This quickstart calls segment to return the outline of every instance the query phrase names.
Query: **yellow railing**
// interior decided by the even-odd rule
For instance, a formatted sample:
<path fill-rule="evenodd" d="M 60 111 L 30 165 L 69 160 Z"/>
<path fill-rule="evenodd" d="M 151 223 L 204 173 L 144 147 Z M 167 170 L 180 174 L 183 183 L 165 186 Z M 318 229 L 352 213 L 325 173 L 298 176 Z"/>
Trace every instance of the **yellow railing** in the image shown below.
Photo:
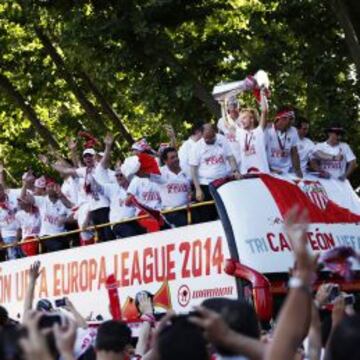
<path fill-rule="evenodd" d="M 15 243 L 7 244 L 1 244 L 0 249 L 6 249 L 20 246 L 25 244 L 37 242 L 41 244 L 41 242 L 47 240 L 56 238 L 70 236 L 68 235 L 78 234 L 85 231 L 95 231 L 95 242 L 99 241 L 98 240 L 98 231 L 100 228 L 131 222 L 136 220 L 143 219 L 149 217 L 149 215 L 144 215 L 136 217 L 128 218 L 123 220 L 115 222 L 110 222 L 98 225 L 94 225 L 80 229 L 73 230 L 52 235 L 40 237 L 36 237 L 32 239 L 26 240 L 21 240 Z M 162 214 L 167 214 L 185 210 L 187 211 L 187 223 L 188 225 L 192 224 L 192 217 L 191 210 L 195 208 L 212 205 L 214 204 L 214 200 L 196 203 L 185 206 L 169 209 L 161 211 Z"/>

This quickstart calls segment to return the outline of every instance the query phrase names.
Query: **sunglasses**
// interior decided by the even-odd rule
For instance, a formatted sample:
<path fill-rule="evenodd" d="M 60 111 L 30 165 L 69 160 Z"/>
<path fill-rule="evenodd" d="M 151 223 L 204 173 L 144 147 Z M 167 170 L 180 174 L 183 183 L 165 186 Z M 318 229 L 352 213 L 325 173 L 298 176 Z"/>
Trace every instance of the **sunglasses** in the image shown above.
<path fill-rule="evenodd" d="M 124 175 L 120 173 L 119 174 L 115 174 L 115 177 L 118 177 L 122 178 Z"/>

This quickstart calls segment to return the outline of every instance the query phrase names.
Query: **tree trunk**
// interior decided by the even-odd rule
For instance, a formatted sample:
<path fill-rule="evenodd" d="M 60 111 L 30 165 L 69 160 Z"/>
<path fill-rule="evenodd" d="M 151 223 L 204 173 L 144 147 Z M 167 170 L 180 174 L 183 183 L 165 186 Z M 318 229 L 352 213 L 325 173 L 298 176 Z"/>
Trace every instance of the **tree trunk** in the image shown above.
<path fill-rule="evenodd" d="M 110 120 L 111 120 L 115 127 L 119 129 L 122 135 L 127 142 L 131 145 L 135 142 L 131 135 L 122 122 L 119 116 L 107 101 L 103 95 L 88 74 L 85 71 L 81 70 L 78 72 L 80 77 L 84 80 L 91 91 L 100 105 L 104 114 L 106 114 Z"/>
<path fill-rule="evenodd" d="M 360 75 L 360 47 L 359 40 L 350 17 L 347 6 L 343 0 L 332 0 L 331 4 L 339 22 L 343 29 L 345 34 L 345 39 L 347 43 L 349 50 L 355 64 L 357 71 L 359 77 Z"/>
<path fill-rule="evenodd" d="M 180 71 L 192 82 L 194 91 L 195 97 L 202 101 L 211 113 L 217 118 L 221 117 L 221 109 L 219 103 L 215 101 L 213 97 L 202 83 L 198 79 L 194 74 L 193 74 L 182 64 L 169 52 L 160 52 L 161 53 L 166 63 L 167 63 L 174 68 Z"/>
<path fill-rule="evenodd" d="M 106 126 L 103 121 L 98 111 L 94 105 L 88 100 L 83 92 L 74 79 L 70 71 L 68 70 L 64 61 L 53 45 L 51 41 L 47 35 L 43 32 L 41 28 L 35 26 L 35 31 L 43 46 L 45 50 L 54 62 L 61 76 L 67 83 L 70 89 L 74 94 L 76 98 L 79 102 L 94 125 L 96 129 L 100 130 L 106 129 Z"/>
<path fill-rule="evenodd" d="M 6 76 L 0 73 L 0 89 L 6 94 L 9 99 L 19 106 L 24 114 L 30 121 L 33 126 L 36 130 L 38 134 L 42 137 L 47 144 L 51 145 L 54 149 L 59 149 L 59 145 L 55 139 L 50 131 L 42 124 L 34 110 L 23 97 Z"/>

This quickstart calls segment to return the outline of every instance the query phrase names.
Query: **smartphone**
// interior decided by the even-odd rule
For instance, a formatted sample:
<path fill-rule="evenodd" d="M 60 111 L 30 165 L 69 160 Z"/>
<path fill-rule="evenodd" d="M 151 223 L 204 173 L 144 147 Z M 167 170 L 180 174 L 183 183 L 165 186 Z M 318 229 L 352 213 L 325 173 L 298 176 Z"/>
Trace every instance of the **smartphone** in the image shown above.
<path fill-rule="evenodd" d="M 58 307 L 62 307 L 66 306 L 66 303 L 65 298 L 59 298 L 61 299 L 56 299 L 55 302 L 55 306 Z"/>
<path fill-rule="evenodd" d="M 333 285 L 330 291 L 328 299 L 328 302 L 331 303 L 340 295 L 340 290 L 339 285 Z"/>
<path fill-rule="evenodd" d="M 63 317 L 59 314 L 45 314 L 40 318 L 39 323 L 39 329 L 50 328 L 51 328 L 56 324 L 63 325 Z"/>
<path fill-rule="evenodd" d="M 355 302 L 355 296 L 353 294 L 349 294 L 344 297 L 345 305 L 353 305 Z"/>

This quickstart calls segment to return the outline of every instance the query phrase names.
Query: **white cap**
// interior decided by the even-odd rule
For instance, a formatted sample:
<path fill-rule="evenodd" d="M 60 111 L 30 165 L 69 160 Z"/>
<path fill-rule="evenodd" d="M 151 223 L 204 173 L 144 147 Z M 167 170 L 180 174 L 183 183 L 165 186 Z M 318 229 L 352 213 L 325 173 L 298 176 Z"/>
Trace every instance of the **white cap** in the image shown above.
<path fill-rule="evenodd" d="M 84 156 L 88 154 L 89 155 L 95 156 L 96 155 L 96 151 L 92 148 L 88 148 L 84 150 L 82 155 Z"/>
<path fill-rule="evenodd" d="M 134 175 L 135 174 L 139 171 L 141 165 L 138 157 L 136 156 L 133 156 L 126 158 L 124 162 L 121 166 L 121 170 L 122 172 L 125 176 L 127 178 Z"/>

